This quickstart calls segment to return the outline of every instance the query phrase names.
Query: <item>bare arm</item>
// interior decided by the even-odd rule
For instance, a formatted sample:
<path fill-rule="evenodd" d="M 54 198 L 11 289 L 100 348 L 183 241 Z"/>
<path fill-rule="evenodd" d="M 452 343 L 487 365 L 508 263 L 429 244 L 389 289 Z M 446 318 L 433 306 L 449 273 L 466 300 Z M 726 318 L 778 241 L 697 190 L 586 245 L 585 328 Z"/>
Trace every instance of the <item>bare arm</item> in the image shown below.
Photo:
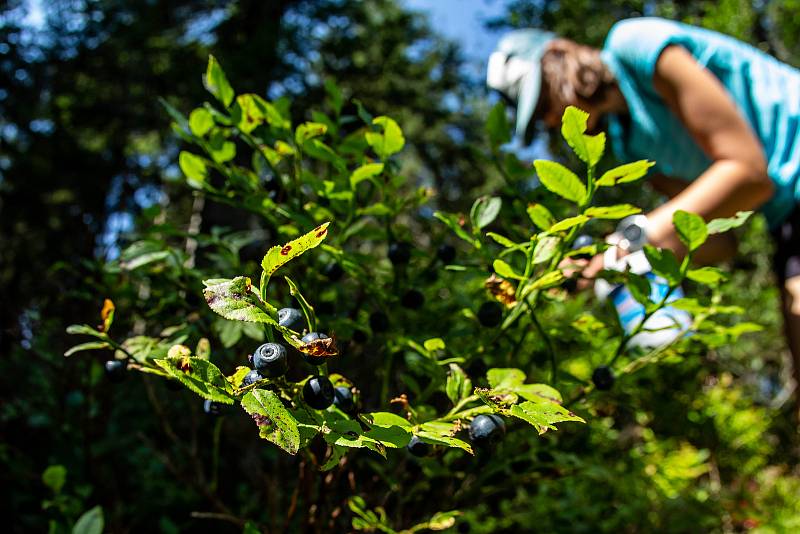
<path fill-rule="evenodd" d="M 672 226 L 672 215 L 677 209 L 697 213 L 705 219 L 730 216 L 741 210 L 754 210 L 773 195 L 773 185 L 767 174 L 767 168 L 762 145 L 750 128 L 721 83 L 709 72 L 701 67 L 684 48 L 669 45 L 662 53 L 656 65 L 654 86 L 669 107 L 679 118 L 697 143 L 713 161 L 712 165 L 699 177 L 667 202 L 649 214 L 650 225 L 648 236 L 654 245 L 671 249 L 683 255 L 684 249 Z M 711 259 L 700 256 L 698 260 Z"/>

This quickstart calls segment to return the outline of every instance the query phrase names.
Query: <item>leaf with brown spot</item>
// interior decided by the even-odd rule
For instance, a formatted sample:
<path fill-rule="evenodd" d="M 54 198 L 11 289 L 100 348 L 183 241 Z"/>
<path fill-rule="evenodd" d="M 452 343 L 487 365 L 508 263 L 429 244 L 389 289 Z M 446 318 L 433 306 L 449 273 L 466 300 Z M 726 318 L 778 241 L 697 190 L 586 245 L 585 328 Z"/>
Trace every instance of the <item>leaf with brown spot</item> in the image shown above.
<path fill-rule="evenodd" d="M 516 296 L 515 297 L 516 291 L 514 287 L 511 283 L 493 273 L 484 283 L 486 288 L 494 298 L 503 304 L 508 308 L 514 307 L 517 303 Z"/>
<path fill-rule="evenodd" d="M 312 356 L 323 357 L 331 357 L 336 356 L 339 354 L 335 335 L 332 334 L 330 338 L 324 339 L 318 339 L 298 346 L 297 349 L 302 352 Z"/>
<path fill-rule="evenodd" d="M 269 309 L 269 305 L 261 302 L 253 292 L 250 278 L 241 276 L 233 279 L 217 279 L 205 280 L 204 298 L 211 309 L 226 319 L 261 323 L 278 324 L 262 307 Z"/>
<path fill-rule="evenodd" d="M 307 233 L 281 246 L 280 245 L 271 247 L 264 257 L 261 263 L 263 269 L 268 279 L 282 266 L 294 258 L 313 248 L 317 247 L 327 236 L 327 228 L 330 223 L 326 222 Z"/>

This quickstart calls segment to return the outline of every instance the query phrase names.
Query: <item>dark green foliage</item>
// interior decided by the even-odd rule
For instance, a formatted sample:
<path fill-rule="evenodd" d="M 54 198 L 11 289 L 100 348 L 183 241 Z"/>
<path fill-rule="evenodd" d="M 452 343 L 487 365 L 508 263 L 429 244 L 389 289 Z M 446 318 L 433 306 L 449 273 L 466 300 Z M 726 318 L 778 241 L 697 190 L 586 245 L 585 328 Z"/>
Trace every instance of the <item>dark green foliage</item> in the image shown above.
<path fill-rule="evenodd" d="M 456 252 L 455 247 L 448 244 L 444 244 L 439 246 L 437 250 L 437 256 L 440 261 L 445 264 L 450 264 L 455 260 Z"/>
<path fill-rule="evenodd" d="M 369 323 L 371 330 L 375 333 L 383 333 L 387 331 L 390 326 L 390 322 L 388 316 L 384 312 L 376 311 L 369 315 Z"/>

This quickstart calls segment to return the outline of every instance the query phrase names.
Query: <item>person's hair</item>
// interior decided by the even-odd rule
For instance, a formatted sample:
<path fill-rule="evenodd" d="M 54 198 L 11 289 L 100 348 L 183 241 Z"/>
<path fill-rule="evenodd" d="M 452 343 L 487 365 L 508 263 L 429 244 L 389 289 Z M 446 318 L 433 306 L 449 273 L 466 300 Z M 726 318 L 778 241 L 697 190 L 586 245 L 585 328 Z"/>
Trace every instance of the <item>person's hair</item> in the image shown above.
<path fill-rule="evenodd" d="M 542 74 L 542 86 L 537 110 L 544 110 L 549 102 L 555 99 L 565 102 L 577 103 L 581 100 L 594 104 L 604 101 L 610 90 L 616 83 L 614 75 L 600 58 L 600 50 L 560 38 L 553 41 L 541 58 Z"/>

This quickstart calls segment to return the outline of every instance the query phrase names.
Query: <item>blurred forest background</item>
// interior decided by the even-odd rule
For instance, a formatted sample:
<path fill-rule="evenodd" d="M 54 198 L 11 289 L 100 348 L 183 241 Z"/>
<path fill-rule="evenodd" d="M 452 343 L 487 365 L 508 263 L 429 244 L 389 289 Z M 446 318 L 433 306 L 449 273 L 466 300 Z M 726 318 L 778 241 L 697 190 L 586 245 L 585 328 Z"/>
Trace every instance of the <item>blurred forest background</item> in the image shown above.
<path fill-rule="evenodd" d="M 307 119 L 306 110 L 323 101 L 325 79 L 335 79 L 347 97 L 358 98 L 373 114 L 389 114 L 400 123 L 410 146 L 403 155 L 404 173 L 440 191 L 436 202 L 454 211 L 467 209 L 493 172 L 475 149 L 485 144 L 483 124 L 490 105 L 483 81 L 466 70 L 460 47 L 438 34 L 424 16 L 395 1 L 295 0 L 52 0 L 41 2 L 42 23 L 30 25 L 30 3 L 17 0 L 0 1 L 0 416 L 0 483 L 5 490 L 0 506 L 14 531 L 45 531 L 50 518 L 73 519 L 95 503 L 103 506 L 109 531 L 165 531 L 214 529 L 189 516 L 190 510 L 219 509 L 201 487 L 175 481 L 164 472 L 153 451 L 161 431 L 146 392 L 136 380 L 116 388 L 103 381 L 99 361 L 63 358 L 63 351 L 75 342 L 63 333 L 66 323 L 95 321 L 105 283 L 102 261 L 117 258 L 124 235 L 137 231 L 137 222 L 160 210 L 186 225 L 198 207 L 185 189 L 170 191 L 180 174 L 176 163 L 179 146 L 159 97 L 185 112 L 207 97 L 199 81 L 210 52 L 216 56 L 239 91 L 292 99 L 295 120 Z M 739 0 L 695 1 L 494 0 L 502 5 L 502 15 L 485 21 L 486 28 L 499 32 L 513 27 L 542 26 L 579 41 L 599 46 L 613 22 L 630 16 L 657 15 L 705 26 L 747 40 L 790 64 L 800 65 L 800 0 L 748 2 Z M 767 325 L 767 333 L 749 338 L 726 355 L 769 403 L 780 399 L 786 368 L 778 315 L 778 299 L 768 270 L 769 246 L 762 220 L 749 227 L 736 263 L 734 303 L 745 303 L 749 319 Z M 209 203 L 200 207 L 205 232 L 214 227 L 251 228 L 254 221 L 232 220 L 223 207 Z M 57 500 L 40 476 L 49 465 L 64 465 L 68 480 Z M 246 484 L 227 495 L 230 507 L 246 500 Z M 231 460 L 229 478 L 238 478 L 245 466 Z M 196 417 L 174 422 L 179 429 L 196 425 Z M 652 202 L 646 191 L 635 202 Z"/>

